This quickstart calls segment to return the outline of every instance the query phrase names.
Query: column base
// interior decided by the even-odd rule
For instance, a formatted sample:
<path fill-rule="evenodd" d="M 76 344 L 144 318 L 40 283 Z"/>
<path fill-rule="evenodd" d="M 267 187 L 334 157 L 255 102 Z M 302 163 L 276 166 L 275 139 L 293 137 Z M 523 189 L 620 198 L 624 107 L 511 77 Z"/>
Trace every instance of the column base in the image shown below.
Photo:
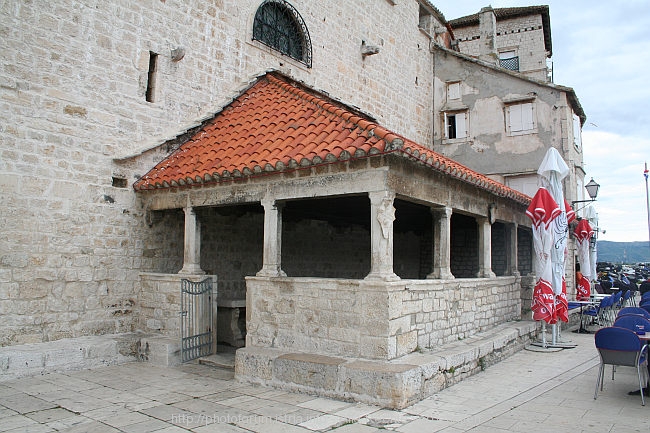
<path fill-rule="evenodd" d="M 180 274 L 187 274 L 200 275 L 204 275 L 205 271 L 201 269 L 200 265 L 184 265 L 182 269 L 177 273 Z"/>
<path fill-rule="evenodd" d="M 481 271 L 477 274 L 477 278 L 496 278 L 496 274 L 493 271 L 489 270 L 483 270 L 485 271 Z"/>
<path fill-rule="evenodd" d="M 427 279 L 435 279 L 450 280 L 455 279 L 455 276 L 448 270 L 438 270 L 440 271 L 435 271 L 428 275 L 427 274 Z"/>
<path fill-rule="evenodd" d="M 286 277 L 287 275 L 281 268 L 274 266 L 264 266 L 260 271 L 256 273 L 256 276 L 265 277 Z"/>
<path fill-rule="evenodd" d="M 366 280 L 371 280 L 392 281 L 398 281 L 402 279 L 396 274 L 394 273 L 370 273 L 363 279 Z"/>

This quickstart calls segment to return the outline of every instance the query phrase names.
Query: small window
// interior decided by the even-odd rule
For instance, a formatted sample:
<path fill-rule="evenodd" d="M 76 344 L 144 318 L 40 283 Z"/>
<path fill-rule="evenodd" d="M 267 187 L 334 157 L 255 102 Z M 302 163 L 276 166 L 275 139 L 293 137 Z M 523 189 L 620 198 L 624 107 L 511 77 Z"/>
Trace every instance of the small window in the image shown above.
<path fill-rule="evenodd" d="M 433 24 L 433 16 L 430 11 L 421 4 L 419 6 L 419 18 L 418 27 L 429 34 L 432 34 Z"/>
<path fill-rule="evenodd" d="M 532 133 L 536 131 L 536 125 L 534 105 L 531 101 L 526 103 L 508 105 L 506 108 L 506 128 L 509 135 L 520 135 Z"/>
<path fill-rule="evenodd" d="M 127 179 L 125 178 L 113 176 L 112 179 L 112 185 L 113 187 L 122 188 L 126 188 L 128 185 Z"/>
<path fill-rule="evenodd" d="M 302 18 L 295 8 L 284 0 L 265 0 L 258 9 L 255 15 L 253 26 L 253 39 L 258 41 L 282 53 L 311 67 L 311 42 L 307 28 Z"/>
<path fill-rule="evenodd" d="M 149 60 L 149 64 L 147 80 L 146 97 L 146 102 L 154 102 L 155 91 L 158 54 L 150 51 Z"/>
<path fill-rule="evenodd" d="M 460 91 L 460 84 L 459 82 L 456 82 L 452 83 L 448 83 L 447 88 L 447 96 L 448 100 L 460 99 L 461 96 Z"/>
<path fill-rule="evenodd" d="M 450 140 L 455 139 L 462 139 L 467 137 L 467 112 L 458 112 L 456 113 L 444 113 L 445 129 L 445 138 Z"/>
<path fill-rule="evenodd" d="M 499 58 L 500 66 L 506 69 L 514 71 L 519 71 L 519 58 L 514 50 L 505 51 L 499 52 Z"/>

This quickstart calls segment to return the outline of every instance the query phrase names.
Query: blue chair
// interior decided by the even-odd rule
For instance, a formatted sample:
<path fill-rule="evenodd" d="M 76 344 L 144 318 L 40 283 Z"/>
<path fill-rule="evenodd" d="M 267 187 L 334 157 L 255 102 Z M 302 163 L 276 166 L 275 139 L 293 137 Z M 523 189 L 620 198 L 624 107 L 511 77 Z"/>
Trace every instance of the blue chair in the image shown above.
<path fill-rule="evenodd" d="M 644 292 L 646 293 L 642 294 L 639 300 L 639 304 L 644 302 L 645 301 L 650 301 L 650 292 Z"/>
<path fill-rule="evenodd" d="M 593 306 L 587 309 L 582 311 L 582 316 L 588 316 L 592 317 L 592 320 L 596 322 L 598 325 L 603 326 L 608 322 L 608 309 L 611 304 L 612 300 L 612 295 L 602 298 L 597 306 Z M 582 323 L 582 317 L 581 318 L 581 325 Z"/>
<path fill-rule="evenodd" d="M 632 292 L 629 290 L 627 290 L 623 293 L 621 301 L 621 306 L 622 308 L 630 305 L 630 300 Z"/>
<path fill-rule="evenodd" d="M 637 332 L 638 326 L 642 326 L 644 331 L 650 332 L 650 321 L 644 317 L 640 315 L 634 314 L 626 314 L 618 317 L 612 326 L 625 328 Z"/>
<path fill-rule="evenodd" d="M 613 302 L 612 304 L 614 308 L 620 308 L 621 301 L 623 292 L 620 290 L 619 290 L 611 296 L 613 296 Z"/>
<path fill-rule="evenodd" d="M 650 312 L 650 304 L 646 304 L 645 306 L 640 306 L 640 308 L 641 308 L 649 312 Z"/>
<path fill-rule="evenodd" d="M 605 365 L 613 365 L 612 380 L 614 377 L 614 366 L 625 366 L 636 367 L 639 381 L 639 388 L 643 389 L 642 371 L 646 373 L 647 346 L 641 344 L 641 341 L 634 332 L 628 329 L 619 327 L 606 327 L 597 331 L 595 335 L 595 344 L 600 356 L 600 366 L 593 400 L 597 399 L 598 393 L 598 387 L 603 392 L 604 380 L 604 371 Z M 642 405 L 645 405 L 644 393 L 641 392 Z"/>
<path fill-rule="evenodd" d="M 623 315 L 632 314 L 640 315 L 648 319 L 650 319 L 650 313 L 644 309 L 639 307 L 625 307 L 618 311 L 617 317 L 619 317 Z"/>

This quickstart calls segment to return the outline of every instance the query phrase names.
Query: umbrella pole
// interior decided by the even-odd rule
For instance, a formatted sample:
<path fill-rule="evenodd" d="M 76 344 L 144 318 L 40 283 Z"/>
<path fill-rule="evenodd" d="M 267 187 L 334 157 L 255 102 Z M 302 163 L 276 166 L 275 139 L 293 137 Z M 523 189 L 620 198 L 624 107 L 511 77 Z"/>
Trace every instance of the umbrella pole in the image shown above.
<path fill-rule="evenodd" d="M 555 346 L 556 346 L 557 342 L 557 325 L 553 323 L 551 333 L 552 331 L 552 345 Z"/>

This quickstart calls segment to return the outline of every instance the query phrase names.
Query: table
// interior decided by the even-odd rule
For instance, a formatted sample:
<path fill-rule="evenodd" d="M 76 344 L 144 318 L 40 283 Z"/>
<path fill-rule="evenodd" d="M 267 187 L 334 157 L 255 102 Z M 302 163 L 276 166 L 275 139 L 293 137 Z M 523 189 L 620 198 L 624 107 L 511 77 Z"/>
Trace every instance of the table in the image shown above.
<path fill-rule="evenodd" d="M 571 301 L 571 303 L 575 303 L 580 304 L 580 314 L 581 318 L 580 322 L 580 326 L 578 330 L 573 332 L 592 334 L 593 332 L 586 329 L 584 325 L 583 318 L 583 307 L 586 305 L 595 305 L 594 301 L 592 300 L 588 300 L 590 301 Z"/>

